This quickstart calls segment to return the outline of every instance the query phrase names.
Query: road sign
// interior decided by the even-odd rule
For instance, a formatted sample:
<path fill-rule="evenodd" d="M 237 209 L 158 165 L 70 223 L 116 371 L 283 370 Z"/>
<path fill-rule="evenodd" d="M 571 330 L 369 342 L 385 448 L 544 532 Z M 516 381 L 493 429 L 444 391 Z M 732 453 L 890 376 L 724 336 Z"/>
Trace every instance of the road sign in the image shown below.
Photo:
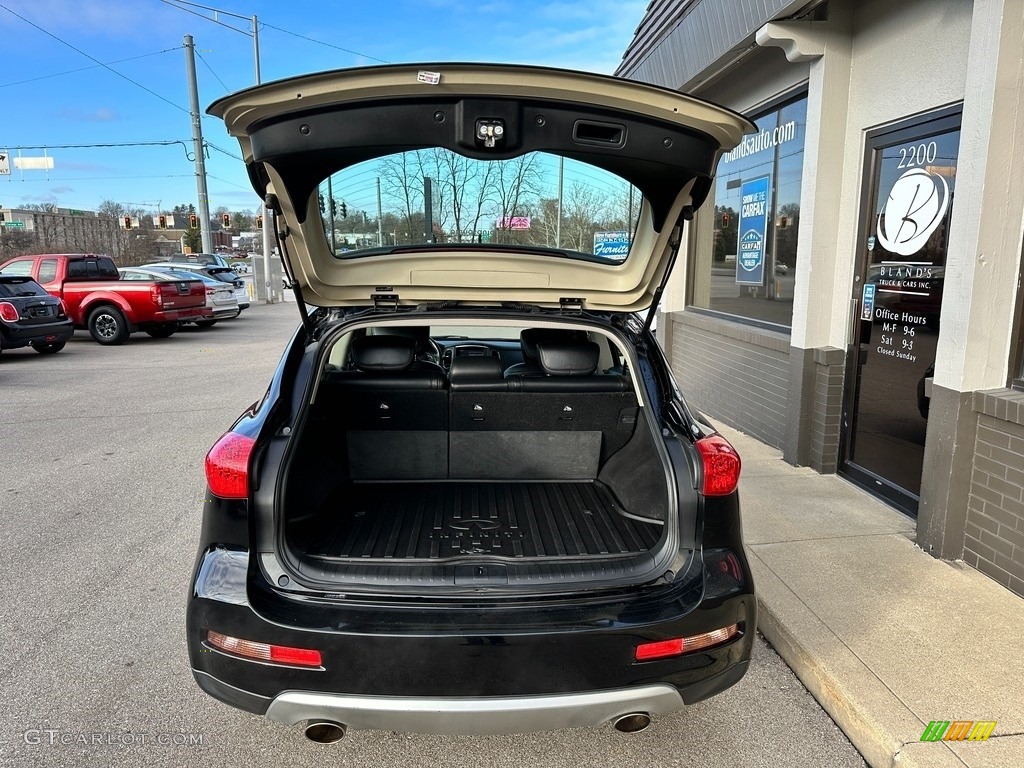
<path fill-rule="evenodd" d="M 0 175 L 10 175 L 10 169 L 9 154 L 5 151 L 0 153 Z"/>
<path fill-rule="evenodd" d="M 23 221 L 10 221 L 8 222 L 3 222 L 3 227 L 9 229 L 24 229 L 25 225 Z"/>

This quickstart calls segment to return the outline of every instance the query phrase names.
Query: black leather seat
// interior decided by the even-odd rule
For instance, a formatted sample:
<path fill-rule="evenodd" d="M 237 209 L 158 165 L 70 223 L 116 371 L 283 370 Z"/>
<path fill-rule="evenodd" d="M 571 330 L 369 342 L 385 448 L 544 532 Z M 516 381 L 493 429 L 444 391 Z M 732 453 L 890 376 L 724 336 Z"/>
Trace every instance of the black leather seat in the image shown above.
<path fill-rule="evenodd" d="M 352 480 L 446 479 L 448 471 L 448 402 L 447 379 L 442 370 L 419 367 L 415 357 L 415 339 L 394 335 L 369 335 L 353 338 L 350 349 L 351 369 L 327 372 L 323 381 L 324 397 L 318 399 L 326 405 L 321 415 L 330 434 L 344 434 L 348 473 Z"/>
<path fill-rule="evenodd" d="M 585 331 L 572 329 L 552 328 L 529 328 L 521 330 L 520 337 L 520 343 L 524 362 L 509 367 L 504 373 L 505 377 L 518 376 L 543 376 L 544 372 L 541 367 L 538 358 L 538 344 L 545 343 L 584 341 L 588 340 Z"/>
<path fill-rule="evenodd" d="M 595 374 L 601 353 L 598 344 L 590 341 L 571 341 L 567 342 L 542 342 L 537 344 L 538 360 L 541 375 L 535 375 L 529 372 L 507 376 L 510 391 L 537 392 L 624 392 L 630 390 L 630 382 L 625 376 L 614 374 Z"/>
<path fill-rule="evenodd" d="M 449 372 L 450 385 L 451 391 L 508 391 L 508 385 L 503 375 L 502 367 L 499 358 L 492 356 L 468 356 L 454 358 Z"/>
<path fill-rule="evenodd" d="M 442 390 L 447 388 L 447 380 L 440 366 L 415 360 L 415 340 L 409 337 L 394 335 L 373 335 L 354 338 L 350 350 L 353 369 L 328 372 L 326 381 L 332 385 L 338 385 L 348 388 L 387 390 Z"/>

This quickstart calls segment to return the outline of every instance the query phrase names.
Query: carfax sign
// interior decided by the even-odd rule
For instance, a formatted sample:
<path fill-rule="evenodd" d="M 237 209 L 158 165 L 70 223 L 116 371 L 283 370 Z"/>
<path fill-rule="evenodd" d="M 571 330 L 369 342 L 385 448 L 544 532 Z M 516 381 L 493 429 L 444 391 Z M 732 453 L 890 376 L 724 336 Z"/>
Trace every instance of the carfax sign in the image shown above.
<path fill-rule="evenodd" d="M 763 176 L 743 182 L 741 189 L 738 250 L 736 262 L 736 283 L 744 285 L 764 285 L 770 186 L 770 176 Z"/>

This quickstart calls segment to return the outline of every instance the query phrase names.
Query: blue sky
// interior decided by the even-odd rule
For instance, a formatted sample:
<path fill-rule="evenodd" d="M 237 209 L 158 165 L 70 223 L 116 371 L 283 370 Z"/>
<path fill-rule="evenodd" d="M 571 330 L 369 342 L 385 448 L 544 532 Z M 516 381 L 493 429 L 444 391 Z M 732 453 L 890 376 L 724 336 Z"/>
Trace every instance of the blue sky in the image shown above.
<path fill-rule="evenodd" d="M 93 210 L 105 199 L 154 212 L 197 201 L 194 168 L 181 143 L 158 147 L 56 148 L 60 145 L 180 141 L 192 149 L 183 36 L 190 33 L 195 39 L 201 112 L 216 98 L 254 84 L 252 38 L 156 0 L 0 0 L 0 151 L 9 150 L 13 156 L 42 156 L 44 144 L 55 163 L 51 171 L 11 169 L 10 177 L 0 176 L 0 208 L 32 203 L 54 203 L 61 207 Z M 211 0 L 201 4 L 260 19 L 261 74 L 264 82 L 311 72 L 385 62 L 476 61 L 537 64 L 612 73 L 646 8 L 647 0 L 590 0 L 571 2 L 429 0 L 381 2 L 264 2 L 260 0 Z M 253 211 L 258 203 L 240 161 L 213 148 L 207 161 L 210 207 Z M 204 139 L 236 156 L 239 148 L 216 118 L 203 118 Z M 221 16 L 221 21 L 249 29 L 246 21 Z"/>

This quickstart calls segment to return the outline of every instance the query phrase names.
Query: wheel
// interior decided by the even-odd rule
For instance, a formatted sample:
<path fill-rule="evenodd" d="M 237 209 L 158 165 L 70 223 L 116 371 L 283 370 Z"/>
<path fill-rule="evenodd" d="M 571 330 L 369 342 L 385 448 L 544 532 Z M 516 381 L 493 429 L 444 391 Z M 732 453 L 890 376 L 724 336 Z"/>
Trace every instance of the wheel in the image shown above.
<path fill-rule="evenodd" d="M 200 321 L 196 321 L 196 326 L 203 328 L 209 328 L 213 326 L 218 321 L 214 320 L 204 320 Z"/>
<path fill-rule="evenodd" d="M 119 309 L 110 305 L 103 305 L 92 310 L 89 315 L 87 323 L 88 330 L 94 339 L 102 345 L 118 345 L 124 342 L 129 334 L 126 319 Z"/>
<path fill-rule="evenodd" d="M 53 354 L 58 352 L 64 348 L 66 342 L 51 343 L 36 342 L 31 344 L 32 348 L 38 353 L 43 354 Z"/>
<path fill-rule="evenodd" d="M 166 338 L 174 334 L 178 328 L 177 324 L 171 323 L 165 323 L 145 330 L 147 334 L 154 338 Z"/>

